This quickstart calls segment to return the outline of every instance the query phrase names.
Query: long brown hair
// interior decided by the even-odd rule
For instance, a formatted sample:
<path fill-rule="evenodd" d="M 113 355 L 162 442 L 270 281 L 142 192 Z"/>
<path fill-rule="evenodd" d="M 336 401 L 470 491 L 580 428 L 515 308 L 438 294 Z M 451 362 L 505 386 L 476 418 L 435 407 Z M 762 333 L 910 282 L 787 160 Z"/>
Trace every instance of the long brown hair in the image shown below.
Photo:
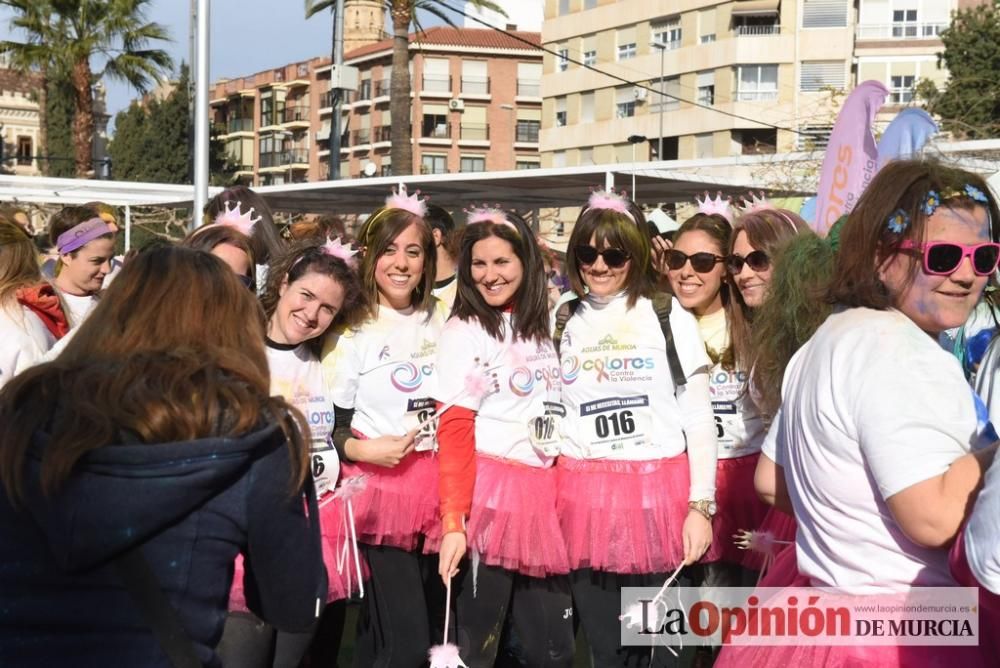
<path fill-rule="evenodd" d="M 42 282 L 34 244 L 24 229 L 11 220 L 0 214 L 0 307 L 6 306 L 13 300 L 15 291 L 19 288 Z"/>
<path fill-rule="evenodd" d="M 477 288 L 471 274 L 472 252 L 476 243 L 490 237 L 496 237 L 508 242 L 521 263 L 523 273 L 521 283 L 513 298 L 512 326 L 514 337 L 525 341 L 533 340 L 541 343 L 549 338 L 549 328 L 547 282 L 542 255 L 531 229 L 518 214 L 505 210 L 504 215 L 510 225 L 492 222 L 475 223 L 464 228 L 457 263 L 458 283 L 456 299 L 451 315 L 465 321 L 475 319 L 486 332 L 495 339 L 502 340 L 505 335 L 501 310 L 488 305 Z"/>
<path fill-rule="evenodd" d="M 784 245 L 800 233 L 812 233 L 807 223 L 797 214 L 785 209 L 775 208 L 759 210 L 742 215 L 735 221 L 727 255 L 732 255 L 734 246 L 740 232 L 744 232 L 750 245 L 755 249 L 764 251 L 771 258 L 772 264 Z M 750 358 L 752 321 L 754 317 L 753 310 L 746 305 L 739 290 L 736 286 L 734 278 L 730 276 L 733 287 L 733 307 L 727 311 L 735 364 L 738 369 L 749 371 L 753 365 Z"/>
<path fill-rule="evenodd" d="M 629 199 L 627 205 L 631 218 L 614 210 L 595 208 L 584 208 L 579 215 L 568 243 L 567 258 L 567 274 L 571 289 L 581 298 L 586 292 L 575 250 L 577 246 L 590 244 L 592 237 L 599 248 L 604 246 L 617 248 L 626 251 L 632 260 L 625 281 L 628 308 L 633 308 L 639 297 L 651 297 L 655 287 L 651 261 L 651 243 L 646 230 L 646 222 L 641 210 Z"/>
<path fill-rule="evenodd" d="M 274 315 L 281 297 L 281 287 L 287 281 L 289 285 L 311 272 L 326 276 L 335 281 L 344 290 L 344 301 L 327 331 L 360 325 L 368 315 L 367 302 L 356 271 L 343 260 L 327 254 L 319 244 L 308 240 L 294 243 L 284 254 L 273 259 L 269 267 L 267 281 L 260 299 L 265 316 L 269 320 Z M 324 336 L 320 335 L 306 342 L 311 351 L 319 356 L 322 351 Z"/>
<path fill-rule="evenodd" d="M 288 437 L 293 476 L 292 489 L 300 489 L 309 475 L 308 428 L 300 413 L 279 397 L 270 397 L 270 381 L 264 345 L 264 317 L 255 299 L 221 260 L 202 251 L 161 245 L 136 255 L 122 270 L 91 315 L 57 359 L 24 372 L 0 390 L 0 479 L 13 503 L 23 498 L 25 460 L 34 436 L 42 430 L 51 436 L 40 465 L 42 492 L 52 494 L 66 482 L 78 461 L 90 451 L 115 444 L 125 432 L 150 445 L 216 436 L 240 436 L 268 423 L 279 423 Z"/>
<path fill-rule="evenodd" d="M 427 223 L 422 218 L 402 209 L 383 207 L 376 210 L 365 222 L 358 234 L 358 242 L 362 246 L 364 254 L 360 270 L 361 278 L 369 303 L 371 318 L 375 317 L 379 307 L 379 294 L 374 274 L 378 260 L 401 233 L 412 224 L 416 224 L 420 233 L 420 243 L 424 256 L 423 275 L 412 295 L 412 305 L 415 310 L 425 312 L 429 318 L 432 314 L 436 301 L 432 293 L 436 275 L 436 251 L 433 236 Z"/>

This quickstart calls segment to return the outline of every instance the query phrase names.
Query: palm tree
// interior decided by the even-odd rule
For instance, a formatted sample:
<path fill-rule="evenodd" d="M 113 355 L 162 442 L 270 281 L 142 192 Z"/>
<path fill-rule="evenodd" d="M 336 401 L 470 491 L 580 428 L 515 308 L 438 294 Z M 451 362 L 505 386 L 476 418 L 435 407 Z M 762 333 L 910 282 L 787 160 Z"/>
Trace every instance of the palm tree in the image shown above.
<path fill-rule="evenodd" d="M 92 173 L 92 147 L 94 131 L 93 98 L 92 85 L 105 76 L 128 83 L 142 93 L 172 68 L 172 60 L 165 50 L 149 48 L 150 42 L 170 40 L 166 29 L 158 23 L 145 21 L 145 11 L 152 0 L 0 0 L 0 5 L 8 7 L 16 14 L 10 25 L 25 36 L 25 42 L 0 41 L 0 53 L 7 53 L 13 67 L 20 70 L 67 71 L 74 93 L 73 139 L 75 168 L 78 177 L 85 177 Z M 96 74 L 92 68 L 92 60 L 101 65 Z"/>
<path fill-rule="evenodd" d="M 448 6 L 441 0 L 382 0 L 392 22 L 393 34 L 392 69 L 390 83 L 390 111 L 392 119 L 411 119 L 411 82 L 409 68 L 409 29 L 412 24 L 419 32 L 423 32 L 417 16 L 417 11 L 424 11 L 450 25 L 455 25 L 451 15 L 447 13 Z M 412 126 L 410 122 L 393 122 L 391 133 L 391 158 L 393 173 L 397 175 L 410 175 L 413 169 L 412 144 Z M 334 7 L 337 0 L 306 0 L 306 17 L 308 18 L 325 9 Z M 466 4 L 476 7 L 496 11 L 506 16 L 500 5 L 490 0 L 466 0 Z"/>

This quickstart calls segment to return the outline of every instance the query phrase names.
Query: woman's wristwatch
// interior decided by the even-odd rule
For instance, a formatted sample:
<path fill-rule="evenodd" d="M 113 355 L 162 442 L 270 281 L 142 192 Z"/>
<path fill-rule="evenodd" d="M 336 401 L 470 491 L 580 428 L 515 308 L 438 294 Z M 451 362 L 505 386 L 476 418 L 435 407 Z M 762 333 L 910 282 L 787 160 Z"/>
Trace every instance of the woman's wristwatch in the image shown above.
<path fill-rule="evenodd" d="M 710 522 L 717 512 L 717 507 L 716 502 L 712 499 L 703 499 L 695 501 L 688 501 L 689 510 L 694 510 L 703 516 Z"/>

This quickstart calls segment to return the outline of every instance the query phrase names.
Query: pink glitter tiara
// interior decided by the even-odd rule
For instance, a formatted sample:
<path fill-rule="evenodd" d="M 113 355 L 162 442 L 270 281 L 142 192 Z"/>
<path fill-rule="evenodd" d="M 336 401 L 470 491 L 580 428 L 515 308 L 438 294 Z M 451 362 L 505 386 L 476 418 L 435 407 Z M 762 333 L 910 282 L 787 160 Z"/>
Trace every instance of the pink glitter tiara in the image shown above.
<path fill-rule="evenodd" d="M 254 217 L 255 210 L 252 206 L 246 214 L 242 213 L 241 206 L 241 202 L 237 201 L 230 209 L 230 202 L 225 202 L 225 210 L 216 216 L 214 223 L 233 228 L 247 236 L 251 235 L 253 227 L 262 219 L 260 216 Z"/>
<path fill-rule="evenodd" d="M 725 218 L 728 222 L 733 223 L 733 214 L 731 206 L 731 198 L 727 197 L 724 201 L 722 198 L 721 192 L 717 192 L 715 199 L 710 199 L 707 190 L 704 194 L 704 199 L 700 200 L 695 196 L 695 200 L 698 204 L 698 212 L 707 215 L 719 215 Z"/>
<path fill-rule="evenodd" d="M 343 245 L 339 236 L 332 241 L 328 239 L 322 247 L 324 253 L 333 257 L 336 257 L 344 261 L 349 267 L 355 267 L 357 260 L 355 256 L 359 252 L 348 245 Z"/>
<path fill-rule="evenodd" d="M 628 203 L 625 197 L 625 191 L 618 193 L 613 190 L 596 190 L 592 192 L 588 200 L 587 208 L 592 209 L 610 210 L 620 213 L 624 215 L 634 222 L 636 221 L 629 209 Z"/>
<path fill-rule="evenodd" d="M 385 200 L 385 207 L 392 208 L 407 211 L 414 215 L 422 218 L 427 214 L 427 210 L 425 199 L 419 199 L 420 191 L 418 190 L 412 195 L 408 195 L 406 185 L 400 182 L 397 190 Z"/>
<path fill-rule="evenodd" d="M 500 204 L 490 205 L 485 203 L 481 206 L 475 207 L 471 209 L 464 210 L 467 215 L 467 225 L 471 225 L 481 223 L 489 223 L 508 226 L 512 229 L 517 230 L 516 226 L 507 219 L 507 217 Z"/>
<path fill-rule="evenodd" d="M 751 191 L 748 192 L 749 200 L 745 195 L 742 199 L 745 205 L 737 207 L 741 216 L 763 211 L 771 211 L 791 227 L 793 233 L 797 234 L 799 230 L 792 220 L 772 203 L 767 200 L 763 192 L 756 194 Z"/>

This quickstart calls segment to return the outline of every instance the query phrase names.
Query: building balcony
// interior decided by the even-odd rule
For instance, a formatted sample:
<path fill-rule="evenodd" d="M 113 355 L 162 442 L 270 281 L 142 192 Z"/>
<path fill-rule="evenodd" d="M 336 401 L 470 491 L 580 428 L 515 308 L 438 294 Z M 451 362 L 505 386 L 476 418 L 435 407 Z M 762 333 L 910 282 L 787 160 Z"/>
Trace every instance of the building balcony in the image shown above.
<path fill-rule="evenodd" d="M 381 98 L 386 98 L 390 97 L 391 84 L 390 79 L 382 79 L 374 82 L 374 98 L 378 99 Z"/>
<path fill-rule="evenodd" d="M 422 128 L 421 138 L 434 139 L 450 139 L 452 135 L 450 125 L 446 124 L 438 124 L 434 125 L 428 124 L 424 124 Z"/>
<path fill-rule="evenodd" d="M 290 166 L 296 169 L 302 168 L 307 169 L 309 165 L 309 149 L 305 148 L 293 148 L 282 153 L 282 164 Z"/>
<path fill-rule="evenodd" d="M 328 110 L 334 106 L 334 99 L 335 91 L 331 90 L 321 94 L 320 99 L 320 108 Z"/>
<path fill-rule="evenodd" d="M 489 77 L 461 76 L 461 93 L 467 95 L 481 95 L 488 96 L 490 93 L 490 81 Z"/>
<path fill-rule="evenodd" d="M 368 128 L 363 128 L 361 129 L 355 130 L 350 133 L 350 146 L 353 148 L 370 145 L 371 141 L 371 130 Z"/>
<path fill-rule="evenodd" d="M 735 100 L 740 102 L 751 101 L 773 101 L 778 99 L 778 90 L 762 90 L 758 91 L 735 91 Z"/>
<path fill-rule="evenodd" d="M 248 132 L 252 133 L 254 129 L 253 124 L 253 118 L 230 118 L 227 123 L 227 127 L 228 133 Z"/>
<path fill-rule="evenodd" d="M 948 23 L 944 22 L 925 23 L 909 22 L 899 22 L 886 24 L 859 24 L 856 28 L 856 39 L 860 41 L 905 40 L 935 40 L 939 38 L 940 33 L 948 27 Z"/>
<path fill-rule="evenodd" d="M 479 141 L 488 142 L 489 138 L 489 129 L 488 125 L 482 124 L 472 124 L 462 123 L 460 126 L 460 140 L 465 141 Z"/>
<path fill-rule="evenodd" d="M 227 134 L 227 126 L 225 122 L 221 121 L 212 121 L 210 128 L 210 135 L 214 137 L 221 136 Z"/>
<path fill-rule="evenodd" d="M 734 37 L 747 37 L 771 35 L 777 35 L 781 32 L 779 24 L 760 24 L 758 25 L 736 25 L 733 30 Z"/>
<path fill-rule="evenodd" d="M 267 153 L 260 153 L 259 158 L 259 166 L 261 170 L 268 169 L 279 168 L 282 166 L 281 159 L 281 152 L 271 152 Z"/>
<path fill-rule="evenodd" d="M 372 132 L 372 140 L 374 144 L 383 143 L 391 143 L 391 126 L 381 126 L 373 129 Z"/>
<path fill-rule="evenodd" d="M 451 76 L 441 75 L 423 75 L 421 83 L 421 94 L 433 95 L 450 97 L 452 89 L 452 80 Z"/>
<path fill-rule="evenodd" d="M 308 127 L 310 123 L 309 113 L 309 109 L 308 105 L 301 105 L 285 106 L 282 116 L 282 125 L 295 125 Z"/>

